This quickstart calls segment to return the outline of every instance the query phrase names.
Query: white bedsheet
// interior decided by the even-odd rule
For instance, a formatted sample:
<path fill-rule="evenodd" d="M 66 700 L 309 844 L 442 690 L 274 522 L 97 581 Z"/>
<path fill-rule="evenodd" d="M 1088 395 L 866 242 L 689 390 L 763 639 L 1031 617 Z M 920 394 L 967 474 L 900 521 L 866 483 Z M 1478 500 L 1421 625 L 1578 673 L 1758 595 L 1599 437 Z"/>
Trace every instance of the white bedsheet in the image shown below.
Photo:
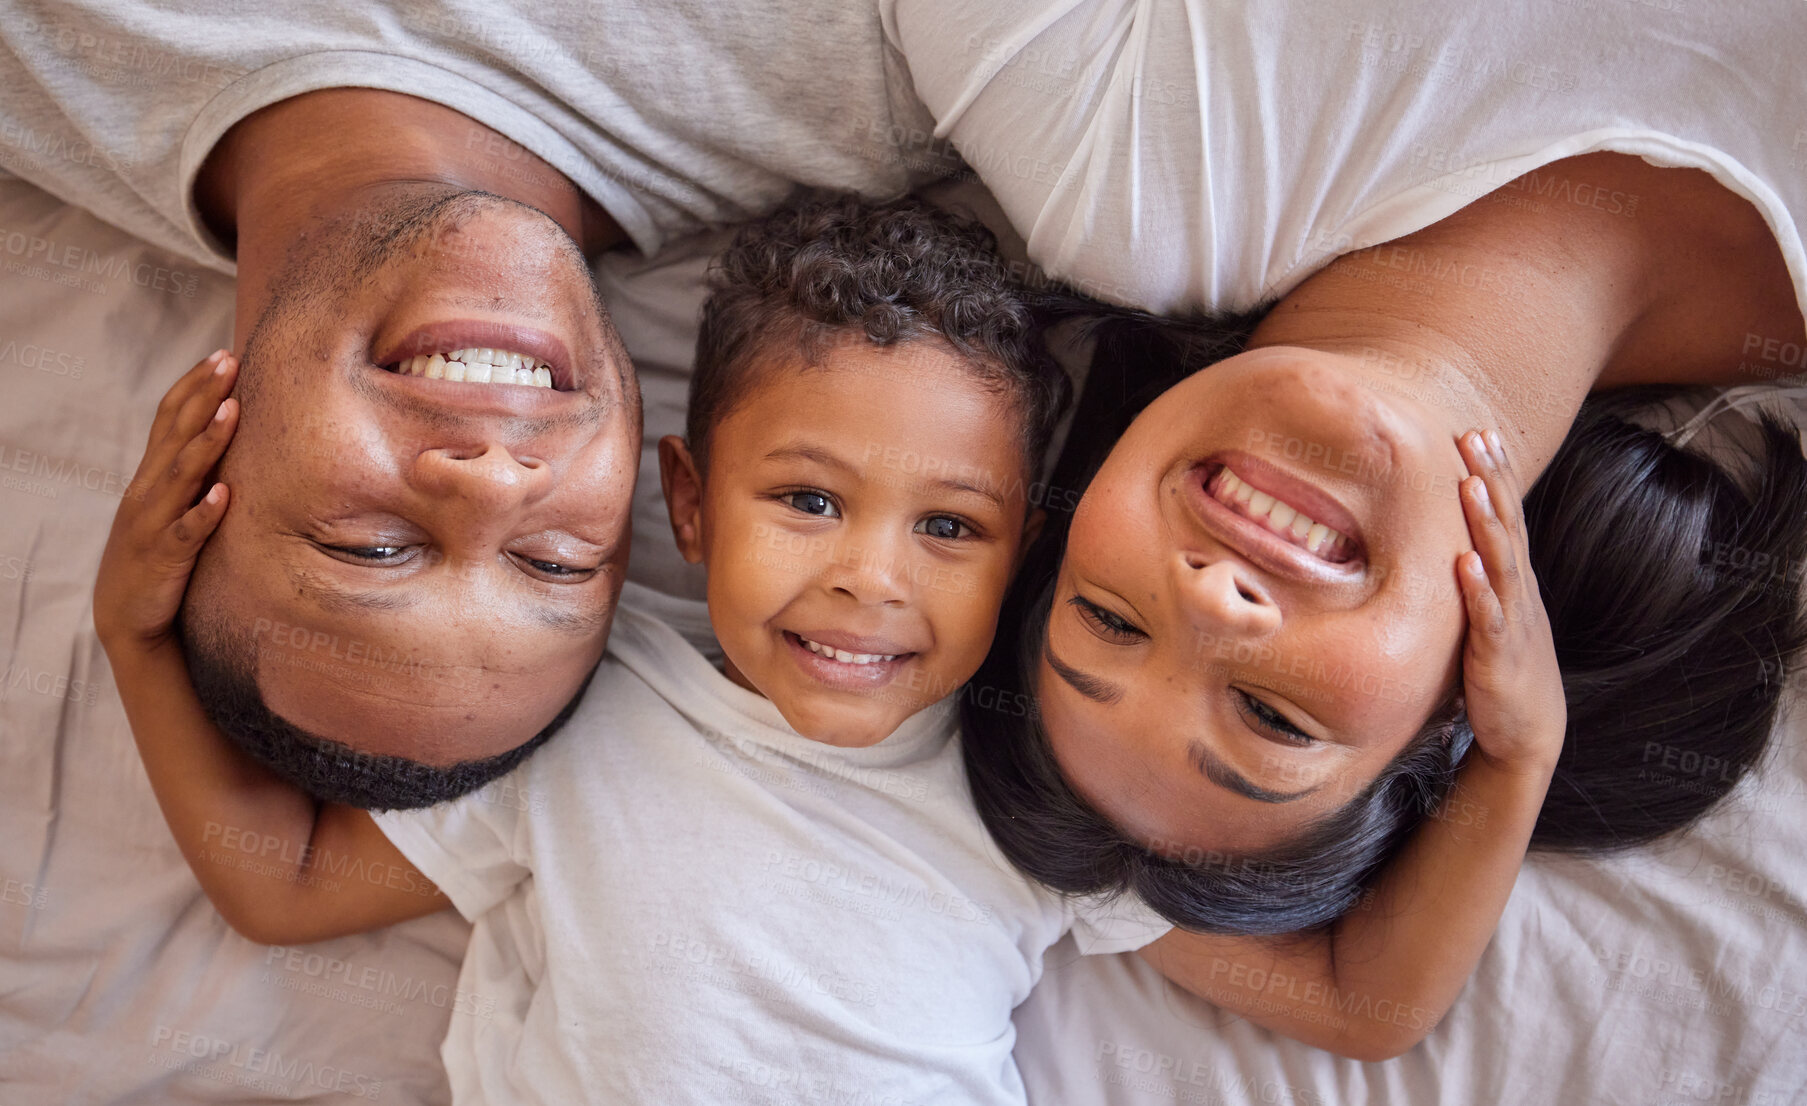
<path fill-rule="evenodd" d="M 484 1017 L 485 997 L 453 991 L 467 928 L 448 912 L 369 935 L 292 950 L 265 950 L 232 934 L 205 900 L 172 843 L 151 795 L 89 621 L 89 592 L 112 512 L 137 460 L 156 400 L 178 373 L 230 336 L 230 282 L 167 257 L 28 186 L 0 175 L 0 699 L 0 1103 L 441 1102 L 447 1097 L 437 1049 L 449 1017 Z M 1774 762 L 1697 831 L 1670 845 L 1610 860 L 1534 859 L 1521 877 L 1499 933 L 1447 1022 L 1406 1058 L 1364 1066 L 1283 1041 L 1177 993 L 1133 958 L 1081 958 L 1059 949 L 1037 994 L 1019 1013 L 1019 1059 L 1035 1102 L 1068 1106 L 1238 1102 L 1723 1103 L 1760 1106 L 1807 1098 L 1807 720 L 1798 709 L 1779 738 Z M 706 243 L 692 243 L 651 263 L 618 256 L 602 264 L 602 286 L 646 381 L 648 445 L 680 428 L 684 377 Z M 635 577 L 683 589 L 649 470 L 636 505 Z"/>

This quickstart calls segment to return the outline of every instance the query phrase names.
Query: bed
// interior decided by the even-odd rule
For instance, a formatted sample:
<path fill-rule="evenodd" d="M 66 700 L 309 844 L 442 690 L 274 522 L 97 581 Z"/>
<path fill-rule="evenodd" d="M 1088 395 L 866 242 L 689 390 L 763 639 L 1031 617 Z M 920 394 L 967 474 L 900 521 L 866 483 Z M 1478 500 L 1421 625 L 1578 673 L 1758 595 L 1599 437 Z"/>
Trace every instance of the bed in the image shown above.
<path fill-rule="evenodd" d="M 89 621 L 89 594 L 111 516 L 139 455 L 157 398 L 178 373 L 231 335 L 232 280 L 139 242 L 27 184 L 0 174 L 0 822 L 0 1103 L 446 1102 L 437 1049 L 450 1017 L 486 1017 L 486 997 L 458 992 L 455 972 L 468 928 L 450 911 L 371 934 L 299 948 L 265 949 L 232 934 L 202 895 L 162 823 Z M 1066 943 L 1052 951 L 1044 980 L 1018 1015 L 1017 1055 L 1034 1102 L 1070 1106 L 1139 1106 L 1156 1103 L 1722 1103 L 1755 1106 L 1807 1101 L 1807 722 L 1798 708 L 1785 718 L 1770 761 L 1697 829 L 1669 843 L 1605 860 L 1537 857 L 1526 865 L 1496 937 L 1447 1020 L 1410 1054 L 1386 1064 L 1356 1064 L 1283 1040 L 1177 992 L 1133 957 L 1082 958 Z M 675 557 L 659 503 L 653 443 L 680 428 L 693 322 L 706 260 L 720 239 L 705 234 L 650 259 L 610 255 L 597 270 L 605 297 L 643 376 L 648 441 L 636 501 L 635 578 L 674 594 L 669 617 L 698 634 L 698 579 Z M 1649 766 L 1683 785 L 1714 769 L 1655 748 Z"/>

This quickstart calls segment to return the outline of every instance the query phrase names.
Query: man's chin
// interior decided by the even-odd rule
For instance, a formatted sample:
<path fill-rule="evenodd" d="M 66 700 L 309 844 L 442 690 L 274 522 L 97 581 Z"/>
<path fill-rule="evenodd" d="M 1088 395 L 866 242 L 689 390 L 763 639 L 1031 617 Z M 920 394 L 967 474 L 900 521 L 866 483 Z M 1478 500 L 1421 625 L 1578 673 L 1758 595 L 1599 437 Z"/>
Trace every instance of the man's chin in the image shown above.
<path fill-rule="evenodd" d="M 239 661 L 250 651 L 223 649 L 214 635 L 185 633 L 185 649 L 196 694 L 214 726 L 242 751 L 315 799 L 371 810 L 414 809 L 454 799 L 479 788 L 514 769 L 558 731 L 575 714 L 594 672 L 593 668 L 559 712 L 539 732 L 498 754 L 438 766 L 402 756 L 361 750 L 330 737 L 304 729 L 269 708 L 250 668 Z"/>
<path fill-rule="evenodd" d="M 229 734 L 243 751 L 317 800 L 372 810 L 418 809 L 454 799 L 478 789 L 514 769 L 554 734 L 563 716 L 519 746 L 494 756 L 434 766 L 403 757 L 358 751 L 339 742 L 298 731 L 281 734 Z"/>

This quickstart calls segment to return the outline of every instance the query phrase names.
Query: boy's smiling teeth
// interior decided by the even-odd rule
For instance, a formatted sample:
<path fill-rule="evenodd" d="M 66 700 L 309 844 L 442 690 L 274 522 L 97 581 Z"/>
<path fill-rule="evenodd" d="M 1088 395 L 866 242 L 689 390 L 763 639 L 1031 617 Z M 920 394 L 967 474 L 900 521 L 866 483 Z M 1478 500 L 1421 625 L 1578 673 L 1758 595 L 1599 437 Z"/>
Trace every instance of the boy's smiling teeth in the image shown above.
<path fill-rule="evenodd" d="M 399 374 L 458 382 L 524 385 L 549 389 L 553 387 L 552 367 L 531 355 L 490 348 L 465 348 L 442 353 L 424 354 L 402 359 L 391 370 Z"/>
<path fill-rule="evenodd" d="M 1267 493 L 1252 488 L 1225 465 L 1210 479 L 1207 490 L 1214 498 L 1247 517 L 1263 524 L 1272 532 L 1324 559 L 1336 563 L 1347 561 L 1354 551 L 1354 543 L 1344 534 L 1312 519 L 1288 504 Z"/>
<path fill-rule="evenodd" d="M 897 659 L 902 654 L 886 655 L 852 653 L 823 645 L 797 634 L 798 639 L 808 650 L 821 656 L 845 663 L 862 665 L 885 662 Z"/>

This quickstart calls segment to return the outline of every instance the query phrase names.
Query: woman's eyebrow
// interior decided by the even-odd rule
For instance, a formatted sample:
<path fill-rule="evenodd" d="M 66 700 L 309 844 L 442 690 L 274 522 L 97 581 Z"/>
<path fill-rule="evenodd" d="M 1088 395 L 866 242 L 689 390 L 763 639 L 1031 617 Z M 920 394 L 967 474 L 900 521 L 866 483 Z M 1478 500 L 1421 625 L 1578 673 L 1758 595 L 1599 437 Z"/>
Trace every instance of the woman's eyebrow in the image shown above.
<path fill-rule="evenodd" d="M 1113 704 L 1122 698 L 1124 691 L 1121 685 L 1084 673 L 1069 666 L 1057 658 L 1052 651 L 1051 644 L 1044 640 L 1043 647 L 1043 658 L 1056 673 L 1075 690 L 1083 696 L 1105 705 Z"/>
<path fill-rule="evenodd" d="M 1277 804 L 1291 802 L 1307 796 L 1318 790 L 1321 784 L 1290 793 L 1271 791 L 1254 784 L 1218 758 L 1203 744 L 1193 741 L 1188 750 L 1188 758 L 1201 773 L 1218 785 L 1245 797 L 1266 803 Z"/>

